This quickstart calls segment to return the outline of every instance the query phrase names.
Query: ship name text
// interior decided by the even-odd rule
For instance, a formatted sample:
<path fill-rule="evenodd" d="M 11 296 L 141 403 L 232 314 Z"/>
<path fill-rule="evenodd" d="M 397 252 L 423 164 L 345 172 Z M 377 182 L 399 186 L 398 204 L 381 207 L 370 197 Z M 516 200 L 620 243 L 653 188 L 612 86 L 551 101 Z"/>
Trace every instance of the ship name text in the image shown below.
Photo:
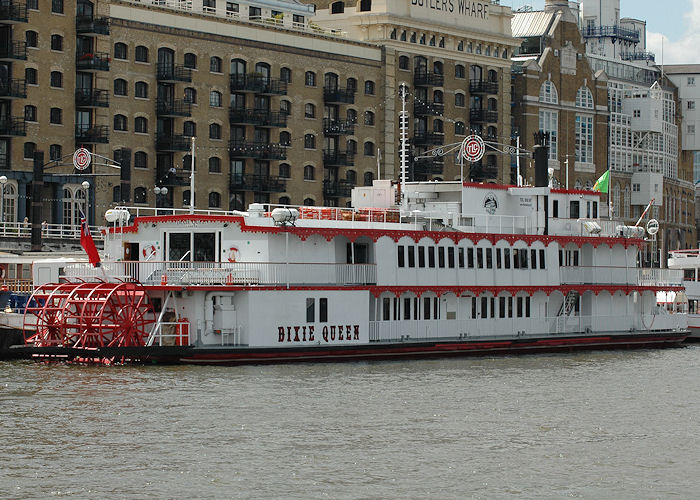
<path fill-rule="evenodd" d="M 345 341 L 360 340 L 360 332 L 359 325 L 324 325 L 323 328 L 316 329 L 314 325 L 304 325 L 300 326 L 278 326 L 278 342 L 319 342 L 322 340 L 327 343 L 336 341 Z"/>

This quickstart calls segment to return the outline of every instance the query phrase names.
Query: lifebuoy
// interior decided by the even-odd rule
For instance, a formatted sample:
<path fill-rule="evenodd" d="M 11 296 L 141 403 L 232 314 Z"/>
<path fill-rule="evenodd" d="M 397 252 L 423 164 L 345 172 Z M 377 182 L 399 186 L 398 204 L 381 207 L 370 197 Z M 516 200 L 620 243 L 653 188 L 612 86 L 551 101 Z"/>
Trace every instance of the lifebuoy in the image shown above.
<path fill-rule="evenodd" d="M 5 264 L 0 264 L 0 279 L 5 279 L 7 275 L 7 269 Z"/>
<path fill-rule="evenodd" d="M 237 258 L 238 248 L 236 247 L 230 247 L 229 250 L 229 254 L 228 261 L 233 263 L 236 262 Z"/>
<path fill-rule="evenodd" d="M 151 256 L 156 253 L 156 249 L 154 245 L 152 245 L 144 247 L 142 252 L 144 258 L 147 258 Z"/>

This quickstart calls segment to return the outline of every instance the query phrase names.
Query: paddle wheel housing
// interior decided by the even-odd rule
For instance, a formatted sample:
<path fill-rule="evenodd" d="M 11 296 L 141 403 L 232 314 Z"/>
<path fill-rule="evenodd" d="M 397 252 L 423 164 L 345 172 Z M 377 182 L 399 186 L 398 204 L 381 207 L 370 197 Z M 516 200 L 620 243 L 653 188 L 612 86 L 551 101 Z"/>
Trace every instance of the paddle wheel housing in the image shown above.
<path fill-rule="evenodd" d="M 24 317 L 25 342 L 36 347 L 62 347 L 81 348 L 114 347 L 144 346 L 155 319 L 155 313 L 143 286 L 134 282 L 67 282 L 69 283 L 47 284 L 38 287 L 30 298 Z"/>

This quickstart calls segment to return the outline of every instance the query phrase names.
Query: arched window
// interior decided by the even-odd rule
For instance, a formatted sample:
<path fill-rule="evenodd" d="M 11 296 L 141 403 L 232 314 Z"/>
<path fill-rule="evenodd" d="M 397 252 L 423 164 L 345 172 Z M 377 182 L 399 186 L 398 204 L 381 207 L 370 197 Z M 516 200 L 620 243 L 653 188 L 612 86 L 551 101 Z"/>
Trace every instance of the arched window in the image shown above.
<path fill-rule="evenodd" d="M 216 157 L 210 157 L 208 161 L 209 165 L 209 172 L 212 173 L 221 173 L 221 162 L 220 158 Z"/>
<path fill-rule="evenodd" d="M 414 59 L 414 69 L 416 73 L 426 73 L 427 71 L 427 60 L 428 59 L 423 56 L 415 56 Z"/>
<path fill-rule="evenodd" d="M 547 79 L 542 85 L 540 89 L 539 98 L 539 102 L 551 104 L 558 104 L 558 94 L 555 86 L 553 82 Z"/>
<path fill-rule="evenodd" d="M 286 131 L 282 131 L 281 133 L 280 131 L 280 144 L 283 146 L 290 147 L 291 145 L 291 136 L 290 132 Z"/>
<path fill-rule="evenodd" d="M 626 185 L 624 191 L 623 213 L 625 218 L 630 218 L 630 204 L 631 200 L 630 195 L 630 189 L 629 185 Z"/>
<path fill-rule="evenodd" d="M 134 168 L 140 168 L 144 169 L 148 168 L 148 157 L 147 153 L 141 151 L 137 151 L 134 155 Z"/>
<path fill-rule="evenodd" d="M 346 79 L 346 87 L 348 91 L 350 91 L 355 92 L 357 88 L 357 81 L 355 78 L 351 77 Z"/>
<path fill-rule="evenodd" d="M 126 96 L 127 94 L 127 84 L 126 80 L 122 79 L 115 79 L 114 82 L 114 95 L 121 96 Z"/>
<path fill-rule="evenodd" d="M 455 67 L 455 78 L 465 78 L 465 72 L 466 74 L 465 66 L 461 64 L 456 64 Z"/>
<path fill-rule="evenodd" d="M 408 56 L 403 55 L 399 57 L 399 69 L 402 70 L 409 70 L 410 62 L 410 60 Z"/>
<path fill-rule="evenodd" d="M 243 76 L 246 72 L 246 68 L 247 62 L 241 59 L 232 59 L 230 63 L 230 71 L 231 75 Z"/>
<path fill-rule="evenodd" d="M 494 98 L 489 98 L 487 103 L 488 109 L 489 110 L 493 111 L 497 111 L 498 106 L 497 105 L 497 100 Z"/>
<path fill-rule="evenodd" d="M 114 44 L 114 58 L 123 60 L 128 58 L 128 47 L 125 43 L 119 42 L 118 42 Z"/>
<path fill-rule="evenodd" d="M 187 137 L 196 137 L 196 123 L 192 121 L 185 121 L 183 125 L 183 135 Z"/>
<path fill-rule="evenodd" d="M 182 203 L 183 207 L 190 206 L 191 192 L 188 188 L 187 190 L 183 190 L 182 195 Z"/>
<path fill-rule="evenodd" d="M 184 101 L 188 103 L 195 104 L 196 104 L 197 100 L 197 94 L 196 89 L 195 89 L 191 87 L 186 87 L 184 90 Z"/>
<path fill-rule="evenodd" d="M 593 97 L 591 91 L 585 86 L 578 89 L 576 96 L 575 106 L 579 108 L 589 109 L 593 109 L 594 107 Z"/>
<path fill-rule="evenodd" d="M 365 172 L 363 182 L 364 180 L 364 186 L 372 186 L 373 184 L 374 176 L 373 172 Z"/>
<path fill-rule="evenodd" d="M 304 148 L 307 149 L 314 149 L 316 148 L 315 137 L 313 134 L 305 134 L 304 139 Z"/>
<path fill-rule="evenodd" d="M 137 203 L 143 204 L 147 203 L 147 190 L 143 187 L 137 187 L 134 191 L 134 202 Z"/>
<path fill-rule="evenodd" d="M 116 131 L 126 131 L 127 129 L 127 120 L 126 116 L 119 114 L 118 114 L 114 116 L 113 125 L 113 129 Z"/>
<path fill-rule="evenodd" d="M 488 71 L 488 81 L 491 82 L 497 82 L 498 78 L 497 72 L 494 70 L 492 69 Z"/>
<path fill-rule="evenodd" d="M 182 166 L 183 170 L 185 170 L 190 171 L 192 167 L 192 156 L 189 154 L 187 154 L 183 156 L 182 162 Z M 196 164 L 195 166 L 195 172 L 196 170 Z"/>
<path fill-rule="evenodd" d="M 305 104 L 305 118 L 311 118 L 309 119 L 315 118 L 315 107 L 312 103 L 309 103 Z"/>
<path fill-rule="evenodd" d="M 138 62 L 148 62 L 149 58 L 149 51 L 147 47 L 140 45 L 135 48 L 135 61 Z"/>
<path fill-rule="evenodd" d="M 458 107 L 464 107 L 465 105 L 465 95 L 461 93 L 456 93 L 455 96 L 455 106 Z"/>
<path fill-rule="evenodd" d="M 290 101 L 284 100 L 280 100 L 280 112 L 286 115 L 286 116 L 290 116 L 291 114 L 291 105 Z"/>
<path fill-rule="evenodd" d="M 433 73 L 442 75 L 443 73 L 443 63 L 439 61 L 435 61 L 433 64 Z"/>
<path fill-rule="evenodd" d="M 279 166 L 279 177 L 282 178 L 291 178 L 291 168 L 289 164 L 285 163 L 281 163 Z"/>
<path fill-rule="evenodd" d="M 365 80 L 365 95 L 374 95 L 375 93 L 375 85 L 374 81 L 369 80 Z"/>
<path fill-rule="evenodd" d="M 112 188 L 113 194 L 112 192 L 113 203 L 119 203 L 121 200 L 121 185 L 117 185 Z"/>
<path fill-rule="evenodd" d="M 281 67 L 280 70 L 280 81 L 288 83 L 292 83 L 292 71 L 290 68 L 286 67 Z"/>
<path fill-rule="evenodd" d="M 442 91 L 440 90 L 435 90 L 433 94 L 433 101 L 436 103 L 443 103 L 444 101 L 443 99 L 444 95 Z"/>
<path fill-rule="evenodd" d="M 31 30 L 27 30 L 25 33 L 25 38 L 26 46 L 30 48 L 36 48 L 38 45 L 38 33 L 35 31 Z"/>
<path fill-rule="evenodd" d="M 480 81 L 482 80 L 483 72 L 481 66 L 477 65 L 471 65 L 470 68 L 470 80 Z"/>
<path fill-rule="evenodd" d="M 375 147 L 374 143 L 370 141 L 366 141 L 364 144 L 364 155 L 367 156 L 374 156 L 375 154 Z"/>
<path fill-rule="evenodd" d="M 270 78 L 271 72 L 271 68 L 269 64 L 267 63 L 262 62 L 258 62 L 255 66 L 255 72 L 259 75 L 257 76 L 261 76 L 266 80 Z"/>
<path fill-rule="evenodd" d="M 209 138 L 212 139 L 221 139 L 222 130 L 221 125 L 216 123 L 213 123 L 209 125 Z"/>
<path fill-rule="evenodd" d="M 621 191 L 619 183 L 614 183 L 612 200 L 613 206 L 613 215 L 619 217 L 621 213 L 620 209 L 621 201 Z"/>
<path fill-rule="evenodd" d="M 25 80 L 27 84 L 32 85 L 36 85 L 38 81 L 38 73 L 37 69 L 33 68 L 25 68 Z"/>
<path fill-rule="evenodd" d="M 346 180 L 348 184 L 352 185 L 356 185 L 357 179 L 357 175 L 355 171 L 353 170 L 348 170 L 346 173 Z"/>
<path fill-rule="evenodd" d="M 306 86 L 315 87 L 316 85 L 316 74 L 312 71 L 307 71 L 305 74 L 305 84 Z"/>
<path fill-rule="evenodd" d="M 458 135 L 466 135 L 466 130 L 465 123 L 460 121 L 456 121 L 458 122 L 455 122 L 455 134 Z"/>
<path fill-rule="evenodd" d="M 209 196 L 208 204 L 210 208 L 220 208 L 221 204 L 221 197 L 220 193 L 216 192 L 211 192 L 210 191 Z"/>
<path fill-rule="evenodd" d="M 134 93 L 136 98 L 148 98 L 148 83 L 147 83 L 143 81 L 136 81 L 134 89 L 135 87 Z"/>
<path fill-rule="evenodd" d="M 315 169 L 314 167 L 310 165 L 306 165 L 304 168 L 304 180 L 314 180 L 315 178 Z"/>
<path fill-rule="evenodd" d="M 436 39 L 435 35 L 432 35 L 429 41 L 429 46 L 433 46 L 433 48 L 436 44 Z"/>
<path fill-rule="evenodd" d="M 371 111 L 365 111 L 364 114 L 364 125 L 369 126 L 374 126 L 375 122 L 375 116 L 373 112 Z"/>
<path fill-rule="evenodd" d="M 210 106 L 213 107 L 221 107 L 222 105 L 222 93 L 214 90 L 210 92 Z"/>
<path fill-rule="evenodd" d="M 494 126 L 489 126 L 487 129 L 487 139 L 495 141 L 497 138 L 497 128 Z"/>
<path fill-rule="evenodd" d="M 285 205 L 286 206 L 291 204 L 291 202 L 290 197 L 286 196 L 281 196 L 279 199 L 278 203 L 281 205 Z"/>
<path fill-rule="evenodd" d="M 211 58 L 210 56 L 210 72 L 215 73 L 221 73 L 222 71 L 222 67 L 223 63 L 221 58 L 216 56 L 212 56 Z"/>
<path fill-rule="evenodd" d="M 347 153 L 350 156 L 354 156 L 357 152 L 357 141 L 356 141 L 352 139 L 348 139 L 346 143 Z"/>
<path fill-rule="evenodd" d="M 4 193 L 3 214 L 5 222 L 17 222 L 17 206 L 18 196 L 16 187 L 13 183 L 9 182 L 4 186 Z"/>
<path fill-rule="evenodd" d="M 58 88 L 62 88 L 63 86 L 63 74 L 59 71 L 52 71 L 50 74 L 50 86 L 53 87 Z"/>
<path fill-rule="evenodd" d="M 433 132 L 438 133 L 443 133 L 444 129 L 442 120 L 436 119 L 433 122 Z"/>
<path fill-rule="evenodd" d="M 195 54 L 191 53 L 185 53 L 184 58 L 184 67 L 192 69 L 196 69 L 196 65 L 197 57 Z"/>
<path fill-rule="evenodd" d="M 37 120 L 37 110 L 36 106 L 32 105 L 26 105 L 24 108 L 24 113 L 25 121 L 34 122 L 38 121 Z"/>
<path fill-rule="evenodd" d="M 349 123 L 356 124 L 357 122 L 357 111 L 353 109 L 348 109 L 346 113 L 346 118 Z"/>
<path fill-rule="evenodd" d="M 59 160 L 62 156 L 62 146 L 59 144 L 51 144 L 49 148 L 49 159 L 52 160 Z"/>
<path fill-rule="evenodd" d="M 52 36 L 51 34 L 51 50 L 59 51 L 63 51 L 63 38 L 62 36 L 57 34 L 53 34 Z"/>
<path fill-rule="evenodd" d="M 147 118 L 143 117 L 136 117 L 134 123 L 134 131 L 137 133 L 147 133 L 148 131 L 148 122 Z"/>
<path fill-rule="evenodd" d="M 314 206 L 315 202 L 314 199 L 309 197 L 310 198 L 305 198 L 303 203 L 304 203 L 305 206 Z"/>

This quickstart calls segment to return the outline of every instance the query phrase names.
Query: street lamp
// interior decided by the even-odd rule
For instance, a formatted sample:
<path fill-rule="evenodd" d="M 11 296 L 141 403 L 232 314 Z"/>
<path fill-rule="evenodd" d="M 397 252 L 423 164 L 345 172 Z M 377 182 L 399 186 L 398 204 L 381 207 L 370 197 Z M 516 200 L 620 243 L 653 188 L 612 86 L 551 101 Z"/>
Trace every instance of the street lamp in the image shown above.
<path fill-rule="evenodd" d="M 3 174 L 0 178 L 0 222 L 4 223 L 5 221 L 4 202 L 4 198 L 5 186 L 8 180 L 8 178 Z"/>
<path fill-rule="evenodd" d="M 164 198 L 168 193 L 168 188 L 164 186 L 163 187 L 155 186 L 153 190 L 153 191 L 156 196 L 156 207 L 158 207 L 159 203 L 159 199 L 162 199 L 161 196 Z"/>
<path fill-rule="evenodd" d="M 87 222 L 88 219 L 88 204 L 90 184 L 87 180 L 81 183 L 81 185 L 85 193 L 85 200 L 84 215 Z"/>

